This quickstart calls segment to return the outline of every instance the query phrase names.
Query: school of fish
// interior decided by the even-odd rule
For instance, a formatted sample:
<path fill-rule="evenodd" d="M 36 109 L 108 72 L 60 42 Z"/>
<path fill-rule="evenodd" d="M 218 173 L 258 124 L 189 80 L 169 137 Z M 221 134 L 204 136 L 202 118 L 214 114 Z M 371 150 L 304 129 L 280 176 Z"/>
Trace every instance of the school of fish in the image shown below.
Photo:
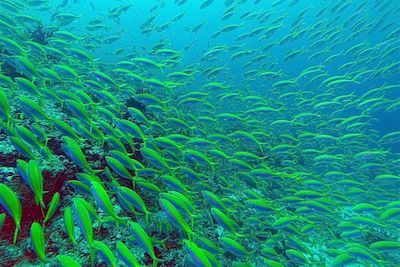
<path fill-rule="evenodd" d="M 1 0 L 0 6 L 0 153 L 13 158 L 14 177 L 10 179 L 0 172 L 0 250 L 13 247 L 33 250 L 36 256 L 30 266 L 179 266 L 400 266 L 400 149 L 400 128 L 382 134 L 377 128 L 379 120 L 376 114 L 400 114 L 400 2 L 388 0 L 301 1 L 297 0 L 223 0 L 97 1 Z M 22 187 L 32 192 L 43 219 L 30 223 L 29 249 L 19 246 L 25 241 L 20 236 L 26 199 L 21 198 Z M 46 199 L 48 179 L 42 172 L 58 168 L 73 172 L 60 191 L 51 193 L 51 202 Z M 48 251 L 50 232 L 62 237 L 57 254 Z M 12 221 L 14 232 L 10 241 L 2 240 L 2 227 Z M 138 27 L 138 32 L 130 32 L 122 26 L 128 18 Z M 197 13 L 203 20 L 199 23 L 189 19 Z M 99 228 L 108 229 L 108 235 L 99 235 Z M 187 36 L 186 43 L 177 42 L 177 37 Z M 0 266 L 9 260 L 0 254 Z M 98 8 L 106 3 L 109 9 Z"/>

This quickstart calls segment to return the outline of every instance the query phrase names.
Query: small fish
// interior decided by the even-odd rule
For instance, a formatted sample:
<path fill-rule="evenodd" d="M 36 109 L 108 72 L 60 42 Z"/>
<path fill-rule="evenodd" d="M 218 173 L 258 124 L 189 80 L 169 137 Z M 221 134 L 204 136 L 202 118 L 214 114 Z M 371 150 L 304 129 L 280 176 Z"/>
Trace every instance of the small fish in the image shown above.
<path fill-rule="evenodd" d="M 51 157 L 51 153 L 47 146 L 43 144 L 37 139 L 37 138 L 34 133 L 30 131 L 30 130 L 23 126 L 17 126 L 16 129 L 17 134 L 25 141 L 35 148 L 35 149 L 40 151 L 43 157 L 47 158 L 47 159 Z"/>
<path fill-rule="evenodd" d="M 57 129 L 65 135 L 73 139 L 78 140 L 80 139 L 75 130 L 69 125 L 65 122 L 56 118 L 54 118 L 53 121 L 54 124 Z"/>
<path fill-rule="evenodd" d="M 39 223 L 35 222 L 33 222 L 30 229 L 30 234 L 32 246 L 35 252 L 38 257 L 42 262 L 46 262 L 47 260 L 45 252 L 45 241 L 43 229 Z"/>
<path fill-rule="evenodd" d="M 165 199 L 160 198 L 160 203 L 161 207 L 169 219 L 186 233 L 189 239 L 191 239 L 194 234 L 194 233 L 184 220 L 181 214 L 178 210 L 172 203 Z"/>
<path fill-rule="evenodd" d="M 74 198 L 72 207 L 72 211 L 73 217 L 85 239 L 88 242 L 89 246 L 93 248 L 93 244 L 94 238 L 93 233 L 92 222 L 88 211 L 83 203 L 83 200 L 80 198 Z"/>
<path fill-rule="evenodd" d="M 171 191 L 169 191 L 173 193 L 161 193 L 160 195 L 160 199 L 164 199 L 168 201 L 175 206 L 178 210 L 183 211 L 185 215 L 191 218 L 191 223 L 193 229 L 194 223 L 194 218 L 197 217 L 193 212 L 195 212 L 194 208 L 191 202 L 186 198 L 178 192 Z"/>
<path fill-rule="evenodd" d="M 398 251 L 400 248 L 400 243 L 399 241 L 395 241 L 386 240 L 382 241 L 378 241 L 373 243 L 368 247 L 372 250 L 378 252 L 387 252 Z"/>
<path fill-rule="evenodd" d="M 145 146 L 146 147 L 142 147 L 141 150 L 140 150 L 144 158 L 150 163 L 156 167 L 166 169 L 171 170 L 171 168 L 167 162 L 162 155 L 155 150 L 147 147 Z"/>
<path fill-rule="evenodd" d="M 250 254 L 240 243 L 230 238 L 224 236 L 219 238 L 224 248 L 228 250 L 230 252 L 238 256 L 243 256 L 248 258 Z"/>
<path fill-rule="evenodd" d="M 81 267 L 82 265 L 73 258 L 73 257 L 65 255 L 57 255 L 57 257 L 56 257 L 61 267 Z"/>
<path fill-rule="evenodd" d="M 200 6 L 200 9 L 203 9 L 211 5 L 214 1 L 215 0 L 206 0 L 203 2 L 202 3 Z"/>
<path fill-rule="evenodd" d="M 197 163 L 201 163 L 209 166 L 213 174 L 215 171 L 214 163 L 204 154 L 203 153 L 196 150 L 191 149 L 187 149 L 183 151 L 185 158 L 186 159 L 196 164 Z"/>
<path fill-rule="evenodd" d="M 173 176 L 169 175 L 165 175 L 163 178 L 163 181 L 173 190 L 183 193 L 195 193 L 192 191 L 188 190 L 184 184 L 179 180 Z"/>
<path fill-rule="evenodd" d="M 235 234 L 235 236 L 243 237 L 246 236 L 237 232 L 240 228 L 237 223 L 232 219 L 226 215 L 221 211 L 217 208 L 213 207 L 212 209 L 211 207 L 211 213 L 213 217 L 217 222 L 220 225 L 227 230 L 230 231 Z"/>
<path fill-rule="evenodd" d="M 73 215 L 71 207 L 66 207 L 64 210 L 64 226 L 71 242 L 74 244 L 76 243 L 75 237 L 74 234 L 74 222 Z"/>
<path fill-rule="evenodd" d="M 142 198 L 133 190 L 129 188 L 122 186 L 118 186 L 117 189 L 117 193 L 119 198 L 123 201 L 125 201 L 131 204 L 137 209 L 145 213 L 146 221 L 148 224 L 149 220 L 149 215 L 150 213 L 147 208 Z"/>
<path fill-rule="evenodd" d="M 136 258 L 129 248 L 123 243 L 121 241 L 117 241 L 117 247 L 116 245 L 118 255 L 122 260 L 128 267 L 140 267 L 140 266 Z"/>
<path fill-rule="evenodd" d="M 52 217 L 57 210 L 59 206 L 60 200 L 60 195 L 57 191 L 53 196 L 50 202 L 45 218 L 43 222 L 43 225 L 45 225 Z"/>
<path fill-rule="evenodd" d="M 91 185 L 91 191 L 94 197 L 96 202 L 103 212 L 107 213 L 115 222 L 117 229 L 119 225 L 119 221 L 124 221 L 122 218 L 117 215 L 112 204 L 107 192 L 103 186 L 103 185 L 98 182 L 92 180 Z"/>
<path fill-rule="evenodd" d="M 116 127 L 122 131 L 122 132 L 127 133 L 131 135 L 136 138 L 140 139 L 144 141 L 147 139 L 145 135 L 139 126 L 132 122 L 128 120 L 123 119 L 119 119 L 115 121 Z"/>
<path fill-rule="evenodd" d="M 135 240 L 135 242 L 143 248 L 146 252 L 153 260 L 153 266 L 157 266 L 157 263 L 162 260 L 158 259 L 154 251 L 153 245 L 151 241 L 151 239 L 142 227 L 138 224 L 134 222 L 131 221 L 128 223 L 129 227 L 129 231 L 133 236 Z"/>
<path fill-rule="evenodd" d="M 66 105 L 74 115 L 78 117 L 78 118 L 86 123 L 91 124 L 91 118 L 88 113 L 83 103 L 74 100 L 68 99 L 66 100 L 65 101 Z"/>
<path fill-rule="evenodd" d="M 35 204 L 40 206 L 43 210 L 45 207 L 45 205 L 43 201 L 43 186 L 44 180 L 37 161 L 33 160 L 26 162 L 22 160 L 17 160 L 17 167 L 21 176 L 23 179 L 31 189 L 35 196 Z"/>
<path fill-rule="evenodd" d="M 194 262 L 195 262 L 196 266 L 207 267 L 211 267 L 213 266 L 210 262 L 203 250 L 203 249 L 200 248 L 195 244 L 189 240 L 183 240 L 186 250 L 190 255 Z"/>
<path fill-rule="evenodd" d="M 22 138 L 15 136 L 13 136 L 9 139 L 11 139 L 11 142 L 18 152 L 31 159 L 35 159 L 37 158 L 27 142 L 25 142 Z"/>
<path fill-rule="evenodd" d="M 131 174 L 120 161 L 112 157 L 106 156 L 106 161 L 108 166 L 115 172 L 122 177 L 128 179 L 132 180 L 134 179 L 132 175 Z"/>
<path fill-rule="evenodd" d="M 106 262 L 108 266 L 115 267 L 117 266 L 117 262 L 110 248 L 102 242 L 100 241 L 94 240 L 93 243 L 96 253 L 100 255 L 102 259 Z"/>
<path fill-rule="evenodd" d="M 84 170 L 93 173 L 98 172 L 93 170 L 92 169 L 87 161 L 85 156 L 82 151 L 78 143 L 71 138 L 66 136 L 64 136 L 64 142 L 62 146 L 62 148 L 66 155 L 76 164 Z"/>
<path fill-rule="evenodd" d="M 13 219 L 15 223 L 15 230 L 13 240 L 13 244 L 15 244 L 17 239 L 18 233 L 20 229 L 21 218 L 22 216 L 22 210 L 20 201 L 16 193 L 10 188 L 6 185 L 2 183 L 0 183 L 0 204 L 4 209 Z"/>
<path fill-rule="evenodd" d="M 290 259 L 300 264 L 310 264 L 310 262 L 305 255 L 301 252 L 297 250 L 293 249 L 287 249 L 285 252 L 285 253 L 288 257 Z"/>

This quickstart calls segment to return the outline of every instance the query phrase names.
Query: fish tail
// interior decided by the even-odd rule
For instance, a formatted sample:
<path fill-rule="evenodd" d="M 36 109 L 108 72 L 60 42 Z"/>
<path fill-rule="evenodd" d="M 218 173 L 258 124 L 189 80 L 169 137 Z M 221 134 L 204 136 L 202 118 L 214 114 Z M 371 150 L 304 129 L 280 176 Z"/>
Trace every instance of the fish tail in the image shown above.
<path fill-rule="evenodd" d="M 164 70 L 163 67 L 164 69 L 164 64 L 161 64 L 160 67 L 161 74 L 164 75 Z"/>
<path fill-rule="evenodd" d="M 13 240 L 13 244 L 15 244 L 18 236 L 20 226 L 19 228 L 19 224 L 18 226 L 17 224 L 14 232 Z"/>
<path fill-rule="evenodd" d="M 188 239 L 191 241 L 195 240 L 194 239 L 194 237 L 197 237 L 196 233 L 192 231 L 191 230 L 188 234 Z"/>
<path fill-rule="evenodd" d="M 135 190 L 136 188 L 135 178 L 137 178 L 137 176 L 136 174 L 134 178 L 133 176 L 131 180 L 132 182 L 132 190 Z"/>
<path fill-rule="evenodd" d="M 247 237 L 247 235 L 241 234 L 236 232 L 235 231 L 234 236 L 235 241 L 237 237 Z"/>
<path fill-rule="evenodd" d="M 39 200 L 40 207 L 41 211 L 43 217 L 45 217 L 45 212 L 44 211 L 45 205 L 43 201 L 44 200 Z"/>
<path fill-rule="evenodd" d="M 46 146 L 48 145 L 43 145 L 45 146 L 40 147 L 40 151 L 41 153 L 43 152 L 44 154 L 40 154 L 47 159 L 51 159 L 49 158 L 53 155 L 52 154 L 48 147 Z M 46 139 L 46 144 L 48 140 L 49 139 Z"/>
<path fill-rule="evenodd" d="M 93 244 L 90 244 L 90 259 L 91 265 L 92 267 L 95 266 L 94 264 L 95 248 Z"/>
<path fill-rule="evenodd" d="M 95 170 L 92 169 L 88 170 L 88 171 L 94 174 L 100 173 L 104 171 L 105 170 Z"/>
<path fill-rule="evenodd" d="M 215 163 L 210 163 L 210 167 L 213 174 L 215 174 Z"/>
<path fill-rule="evenodd" d="M 261 153 L 264 153 L 263 149 L 262 144 L 259 144 L 259 148 Z"/>
<path fill-rule="evenodd" d="M 120 221 L 121 221 L 119 217 L 115 217 L 115 226 L 117 231 L 119 229 Z"/>
<path fill-rule="evenodd" d="M 166 262 L 164 261 L 166 260 L 162 259 L 156 257 L 154 258 L 153 259 L 153 267 L 157 267 L 158 263 L 161 262 Z"/>
<path fill-rule="evenodd" d="M 45 103 L 43 95 L 40 93 L 38 93 L 38 100 L 40 105 L 43 106 L 44 106 L 44 102 Z"/>

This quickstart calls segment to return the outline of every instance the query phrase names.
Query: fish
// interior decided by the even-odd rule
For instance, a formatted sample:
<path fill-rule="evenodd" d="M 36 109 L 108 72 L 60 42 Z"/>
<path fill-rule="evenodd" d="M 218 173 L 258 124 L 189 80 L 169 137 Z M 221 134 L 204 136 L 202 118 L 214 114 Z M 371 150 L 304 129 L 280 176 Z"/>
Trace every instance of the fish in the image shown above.
<path fill-rule="evenodd" d="M 160 204 L 163 210 L 170 220 L 182 230 L 185 232 L 189 239 L 190 241 L 194 233 L 193 232 L 187 224 L 186 222 L 179 211 L 171 202 L 166 199 L 164 199 L 160 198 Z"/>
<path fill-rule="evenodd" d="M 74 267 L 78 267 L 83 266 L 73 258 L 71 256 L 63 255 L 59 255 L 58 254 L 57 259 L 60 265 L 64 267 L 69 266 Z"/>
<path fill-rule="evenodd" d="M 399 110 L 400 27 L 395 19 L 400 10 L 396 1 L 331 1 L 326 5 L 301 3 L 297 0 L 262 1 L 258 0 L 203 0 L 193 4 L 186 0 L 144 2 L 139 5 L 107 2 L 105 6 L 89 1 L 2 0 L 0 4 L 0 154 L 3 177 L 0 186 L 0 226 L 5 237 L 12 236 L 18 250 L 26 252 L 22 242 L 31 226 L 38 236 L 32 235 L 34 257 L 39 262 L 45 258 L 63 266 L 82 266 L 99 264 L 139 266 L 151 264 L 206 266 L 389 265 L 400 265 L 398 254 L 400 206 L 398 202 L 400 130 L 397 123 Z M 41 245 L 50 243 L 59 248 L 59 252 L 51 253 Z M 32 219 L 27 209 L 31 204 L 40 211 Z M 132 250 L 133 241 L 147 256 L 142 257 Z M 13 265 L 19 255 L 9 255 L 4 264 Z M 9 245 L 5 239 L 0 248 L 7 252 Z M 66 242 L 54 242 L 61 233 Z"/>
<path fill-rule="evenodd" d="M 72 209 L 72 213 L 74 220 L 77 224 L 86 241 L 87 241 L 90 247 L 94 247 L 93 240 L 94 242 L 93 234 L 93 230 L 91 218 L 90 219 L 89 213 L 82 201 L 82 199 L 76 198 L 73 203 Z"/>
<path fill-rule="evenodd" d="M 43 119 L 47 120 L 51 120 L 50 119 L 48 116 L 41 107 L 41 106 L 34 101 L 26 97 L 21 96 L 20 98 L 19 96 L 19 102 L 21 107 L 24 111 L 24 114 L 31 117 L 32 119 L 37 120 Z"/>
<path fill-rule="evenodd" d="M 115 222 L 117 229 L 118 227 L 120 222 L 125 220 L 122 219 L 124 218 L 119 217 L 116 213 L 114 209 L 110 199 L 107 193 L 107 192 L 101 183 L 95 181 L 91 181 L 91 184 L 90 188 L 94 198 L 99 207 L 101 208 L 103 212 L 107 213 Z"/>
<path fill-rule="evenodd" d="M 72 161 L 79 166 L 85 171 L 94 172 L 87 161 L 85 156 L 82 151 L 82 150 L 77 142 L 72 139 L 72 138 L 65 136 L 64 139 L 65 142 L 62 148 L 68 157 L 69 156 Z"/>
<path fill-rule="evenodd" d="M 35 198 L 35 204 L 40 206 L 42 210 L 42 213 L 45 206 L 43 199 L 43 187 L 44 179 L 43 177 L 37 161 L 33 160 L 31 160 L 28 162 L 22 160 L 18 160 L 17 163 L 17 167 L 20 174 L 23 179 L 27 184 L 30 188 L 34 194 Z"/>
<path fill-rule="evenodd" d="M 195 244 L 189 240 L 184 240 L 184 242 L 186 249 L 193 259 L 194 262 L 199 266 L 209 267 L 213 266 L 210 262 L 206 255 L 201 248 L 200 248 Z"/>
<path fill-rule="evenodd" d="M 118 197 L 122 200 L 120 201 L 126 202 L 130 204 L 135 208 L 145 213 L 146 222 L 149 222 L 149 215 L 150 213 L 143 200 L 142 197 L 133 190 L 127 187 L 121 186 L 120 185 L 117 189 Z"/>
<path fill-rule="evenodd" d="M 59 206 L 60 202 L 60 196 L 59 192 L 56 192 L 53 196 L 48 206 L 49 206 L 45 217 L 43 221 L 43 225 L 44 225 L 50 220 L 57 210 Z"/>
<path fill-rule="evenodd" d="M 148 235 L 143 229 L 140 225 L 134 222 L 131 221 L 127 224 L 129 224 L 129 229 L 130 233 L 134 236 L 135 240 L 135 242 L 143 248 L 150 256 L 153 260 L 153 266 L 157 266 L 157 262 L 161 261 L 159 260 L 155 254 L 151 239 Z"/>
<path fill-rule="evenodd" d="M 18 197 L 14 191 L 9 187 L 6 185 L 2 183 L 0 183 L 0 203 L 1 205 L 8 214 L 13 218 L 15 225 L 15 230 L 13 238 L 13 244 L 15 244 L 17 239 L 20 228 L 22 213 L 21 203 Z"/>
<path fill-rule="evenodd" d="M 220 210 L 217 208 L 213 207 L 212 209 L 211 207 L 211 213 L 213 217 L 218 223 L 220 225 L 225 228 L 225 229 L 230 231 L 236 236 L 245 236 L 237 232 L 237 230 L 241 227 L 238 226 L 237 222 L 236 222 L 225 214 Z"/>
<path fill-rule="evenodd" d="M 249 252 L 238 242 L 230 238 L 226 237 L 222 236 L 224 237 L 220 237 L 219 239 L 224 247 L 225 248 L 230 252 L 236 255 L 240 256 L 244 256 L 248 257 Z"/>
<path fill-rule="evenodd" d="M 21 138 L 17 136 L 14 136 L 10 138 L 12 144 L 18 152 L 27 157 L 30 159 L 36 159 L 36 155 L 35 154 L 30 147 L 29 143 L 28 143 Z"/>
<path fill-rule="evenodd" d="M 38 257 L 42 262 L 46 262 L 47 260 L 45 252 L 45 242 L 43 229 L 39 223 L 35 222 L 33 222 L 30 229 L 30 234 L 32 246 L 34 248 L 35 252 Z"/>
<path fill-rule="evenodd" d="M 73 215 L 71 207 L 66 207 L 64 211 L 64 217 L 63 215 L 64 222 L 64 226 L 67 233 L 71 242 L 74 244 L 76 243 L 75 237 L 74 234 L 74 222 Z"/>
<path fill-rule="evenodd" d="M 100 241 L 94 240 L 93 243 L 94 246 L 97 254 L 99 254 L 104 261 L 110 266 L 116 267 L 117 266 L 117 262 L 110 248 L 102 242 Z"/>
<path fill-rule="evenodd" d="M 140 266 L 138 262 L 133 254 L 130 250 L 125 244 L 120 241 L 118 241 L 117 244 L 117 252 L 119 256 L 127 266 L 132 267 L 138 267 Z"/>

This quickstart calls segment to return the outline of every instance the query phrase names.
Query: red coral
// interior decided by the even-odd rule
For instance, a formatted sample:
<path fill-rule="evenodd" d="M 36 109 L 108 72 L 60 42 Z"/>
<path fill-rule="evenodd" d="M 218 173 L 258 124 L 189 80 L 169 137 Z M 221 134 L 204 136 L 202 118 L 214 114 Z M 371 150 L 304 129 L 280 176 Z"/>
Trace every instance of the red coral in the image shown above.
<path fill-rule="evenodd" d="M 146 252 L 145 256 L 146 256 L 145 264 L 148 265 L 153 265 L 153 260 Z M 158 259 L 162 259 L 162 255 L 160 250 L 157 247 L 153 247 L 155 254 Z M 163 266 L 161 262 L 158 262 L 157 266 Z"/>
<path fill-rule="evenodd" d="M 169 250 L 176 249 L 180 247 L 177 242 L 169 241 L 167 241 L 165 247 Z"/>
<path fill-rule="evenodd" d="M 35 197 L 33 193 L 24 183 L 18 175 L 13 178 L 14 191 L 19 195 L 22 207 L 21 229 L 18 235 L 18 239 L 28 238 L 30 235 L 30 227 L 33 222 L 42 222 L 44 218 L 40 206 L 35 204 Z M 61 190 L 64 183 L 73 177 L 72 173 L 67 172 L 62 172 L 55 174 L 55 175 L 48 171 L 43 171 L 44 183 L 44 191 L 46 192 L 43 197 L 44 203 L 49 204 L 53 196 L 57 192 L 59 192 L 61 196 L 61 200 L 68 193 Z M 15 229 L 15 225 L 13 219 L 9 216 L 7 216 L 1 233 L 1 238 L 10 242 L 12 242 Z M 0 206 L 0 213 L 5 211 Z"/>
<path fill-rule="evenodd" d="M 16 161 L 19 159 L 23 159 L 28 160 L 27 158 L 20 154 L 14 153 L 16 154 L 4 154 L 0 153 L 0 166 L 3 167 L 15 167 Z"/>

